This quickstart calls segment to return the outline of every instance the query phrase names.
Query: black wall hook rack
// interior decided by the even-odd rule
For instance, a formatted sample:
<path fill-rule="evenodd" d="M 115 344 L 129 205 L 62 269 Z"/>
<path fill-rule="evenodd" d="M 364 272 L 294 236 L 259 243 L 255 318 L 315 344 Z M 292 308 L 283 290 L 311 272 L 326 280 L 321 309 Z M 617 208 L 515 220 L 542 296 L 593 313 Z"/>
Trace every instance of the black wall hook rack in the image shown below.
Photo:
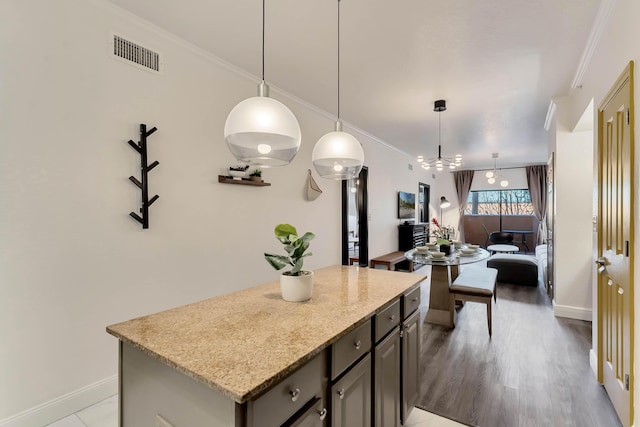
<path fill-rule="evenodd" d="M 142 224 L 143 229 L 149 229 L 149 208 L 159 197 L 158 195 L 154 195 L 150 200 L 148 196 L 148 172 L 160 164 L 157 160 L 149 165 L 147 163 L 147 138 L 158 129 L 154 127 L 147 131 L 146 124 L 140 124 L 140 141 L 136 143 L 130 139 L 127 143 L 141 155 L 141 181 L 132 176 L 128 178 L 142 190 L 142 198 L 140 212 L 143 215 L 141 216 L 131 211 L 130 216 L 132 217 Z"/>

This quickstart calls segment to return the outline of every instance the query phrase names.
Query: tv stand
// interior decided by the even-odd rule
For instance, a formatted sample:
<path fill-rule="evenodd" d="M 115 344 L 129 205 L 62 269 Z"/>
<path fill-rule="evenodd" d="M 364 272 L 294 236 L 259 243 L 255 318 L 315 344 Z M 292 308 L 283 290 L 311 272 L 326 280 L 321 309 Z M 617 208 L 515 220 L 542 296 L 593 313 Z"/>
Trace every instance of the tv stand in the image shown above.
<path fill-rule="evenodd" d="M 429 239 L 428 233 L 429 229 L 429 224 L 419 223 L 421 224 L 408 223 L 407 222 L 399 225 L 399 235 L 398 246 L 399 250 L 405 252 L 419 246 L 424 246 Z M 408 267 L 405 263 L 397 264 L 406 270 Z"/>
<path fill-rule="evenodd" d="M 423 246 L 428 240 L 428 224 L 420 224 L 408 223 L 399 224 L 399 241 L 398 248 L 402 251 L 407 251 L 418 246 Z"/>

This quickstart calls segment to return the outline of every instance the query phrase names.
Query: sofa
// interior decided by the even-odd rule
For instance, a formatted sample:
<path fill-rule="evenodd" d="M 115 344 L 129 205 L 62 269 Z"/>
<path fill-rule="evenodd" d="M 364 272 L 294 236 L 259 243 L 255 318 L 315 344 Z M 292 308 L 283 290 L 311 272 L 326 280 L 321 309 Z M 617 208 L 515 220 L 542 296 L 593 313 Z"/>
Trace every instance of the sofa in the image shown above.
<path fill-rule="evenodd" d="M 538 278 L 539 282 L 546 286 L 547 282 L 547 244 L 543 244 L 536 246 L 535 251 L 535 256 L 538 262 Z"/>
<path fill-rule="evenodd" d="M 501 282 L 527 286 L 536 287 L 539 283 L 546 284 L 547 268 L 547 249 L 546 245 L 536 246 L 535 255 L 498 253 L 492 256 L 487 262 L 487 267 L 498 269 L 497 281 Z"/>

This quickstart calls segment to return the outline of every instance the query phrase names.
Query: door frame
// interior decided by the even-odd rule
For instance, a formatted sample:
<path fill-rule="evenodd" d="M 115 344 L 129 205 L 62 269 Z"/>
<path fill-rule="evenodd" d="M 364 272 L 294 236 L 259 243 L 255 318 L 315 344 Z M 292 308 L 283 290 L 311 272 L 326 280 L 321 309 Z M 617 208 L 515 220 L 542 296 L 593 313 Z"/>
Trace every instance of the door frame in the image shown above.
<path fill-rule="evenodd" d="M 418 190 L 419 196 L 418 200 L 420 204 L 420 197 L 424 198 L 423 199 L 423 206 L 421 211 L 419 207 L 419 215 L 418 222 L 423 223 L 430 224 L 430 191 L 431 193 L 430 185 L 419 181 L 418 186 Z M 429 241 L 429 232 L 427 235 L 427 241 Z M 420 213 L 423 213 L 422 217 L 420 217 Z"/>
<path fill-rule="evenodd" d="M 358 212 L 358 265 L 362 267 L 368 267 L 368 255 L 368 168 L 364 165 L 358 177 L 358 182 L 356 194 L 356 208 Z M 342 180 L 342 242 L 341 248 L 342 256 L 342 265 L 349 265 L 349 246 L 348 239 L 349 235 L 348 212 L 350 192 L 348 180 Z"/>

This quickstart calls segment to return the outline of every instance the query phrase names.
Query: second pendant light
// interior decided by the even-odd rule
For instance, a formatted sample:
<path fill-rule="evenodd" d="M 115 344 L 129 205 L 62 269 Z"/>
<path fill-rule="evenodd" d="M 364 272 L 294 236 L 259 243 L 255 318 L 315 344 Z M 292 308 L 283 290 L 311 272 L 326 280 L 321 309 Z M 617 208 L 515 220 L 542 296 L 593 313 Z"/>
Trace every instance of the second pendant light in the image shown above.
<path fill-rule="evenodd" d="M 335 130 L 326 134 L 319 139 L 314 147 L 312 155 L 312 160 L 314 167 L 321 177 L 330 179 L 343 180 L 355 178 L 359 175 L 364 163 L 364 152 L 362 146 L 356 138 L 342 130 L 342 123 L 340 119 L 340 0 L 336 0 L 338 4 L 337 13 L 338 42 L 337 55 L 337 119 L 335 125 Z"/>

